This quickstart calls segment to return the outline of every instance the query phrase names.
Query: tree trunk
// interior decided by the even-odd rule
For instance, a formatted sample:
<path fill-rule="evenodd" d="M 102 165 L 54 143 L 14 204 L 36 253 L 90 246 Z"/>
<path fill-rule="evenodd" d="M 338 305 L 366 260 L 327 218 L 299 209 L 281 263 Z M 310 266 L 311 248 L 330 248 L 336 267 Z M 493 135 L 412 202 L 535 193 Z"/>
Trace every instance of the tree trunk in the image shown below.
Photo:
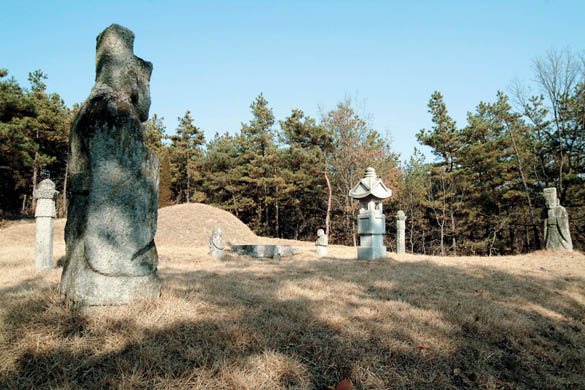
<path fill-rule="evenodd" d="M 453 255 L 456 256 L 457 256 L 457 247 L 455 229 L 455 224 L 453 212 L 450 213 L 451 225 L 451 230 L 453 235 L 452 240 L 452 247 Z"/>
<path fill-rule="evenodd" d="M 325 162 L 325 167 L 324 174 L 327 185 L 328 191 L 328 199 L 326 217 L 325 223 L 326 227 L 325 235 L 329 238 L 330 228 L 330 216 L 332 201 L 332 191 L 330 182 L 327 173 L 327 159 Z"/>
<path fill-rule="evenodd" d="M 21 214 L 24 214 L 26 206 L 27 195 L 25 194 L 23 194 L 23 200 L 21 208 Z"/>
<path fill-rule="evenodd" d="M 280 238 L 279 219 L 279 209 L 278 200 L 276 200 L 275 203 L 275 219 L 276 233 L 276 237 Z"/>
<path fill-rule="evenodd" d="M 409 252 L 414 253 L 414 227 L 413 229 L 414 225 L 413 218 L 412 215 L 409 219 L 410 224 L 409 233 L 409 238 L 411 250 L 411 251 Z"/>
<path fill-rule="evenodd" d="M 33 194 L 31 206 L 31 211 L 35 212 L 34 211 L 36 207 L 36 200 L 34 196 L 34 191 L 35 193 L 37 185 L 38 167 L 37 162 L 38 156 L 38 152 L 35 152 L 35 156 L 33 164 L 33 175 L 32 182 Z"/>
<path fill-rule="evenodd" d="M 265 224 L 265 230 L 266 234 L 270 235 L 269 222 L 269 209 L 267 199 L 267 186 L 265 182 L 264 185 L 264 204 Z"/>
<path fill-rule="evenodd" d="M 529 211 L 530 219 L 533 226 L 534 243 L 537 248 L 541 247 L 540 246 L 537 228 L 530 195 L 529 190 L 524 172 L 522 161 L 519 152 L 512 129 L 509 123 L 506 122 L 514 150 L 519 171 L 527 200 Z"/>
<path fill-rule="evenodd" d="M 443 256 L 445 255 L 444 246 L 444 223 L 441 223 L 440 226 L 440 245 L 441 255 Z"/>

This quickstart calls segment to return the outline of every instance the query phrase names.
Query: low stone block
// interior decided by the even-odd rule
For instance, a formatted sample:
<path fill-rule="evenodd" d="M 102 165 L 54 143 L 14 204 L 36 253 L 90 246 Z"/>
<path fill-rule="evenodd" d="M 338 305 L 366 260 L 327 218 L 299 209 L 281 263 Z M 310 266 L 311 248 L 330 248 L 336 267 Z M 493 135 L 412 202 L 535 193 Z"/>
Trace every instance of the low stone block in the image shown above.
<path fill-rule="evenodd" d="M 268 258 L 279 259 L 282 257 L 291 256 L 300 253 L 300 251 L 288 245 L 235 245 L 231 247 L 232 252 L 257 258 Z"/>
<path fill-rule="evenodd" d="M 387 254 L 386 248 L 385 246 L 363 247 L 359 246 L 358 249 L 358 259 L 369 260 L 373 260 L 377 259 L 386 258 Z"/>

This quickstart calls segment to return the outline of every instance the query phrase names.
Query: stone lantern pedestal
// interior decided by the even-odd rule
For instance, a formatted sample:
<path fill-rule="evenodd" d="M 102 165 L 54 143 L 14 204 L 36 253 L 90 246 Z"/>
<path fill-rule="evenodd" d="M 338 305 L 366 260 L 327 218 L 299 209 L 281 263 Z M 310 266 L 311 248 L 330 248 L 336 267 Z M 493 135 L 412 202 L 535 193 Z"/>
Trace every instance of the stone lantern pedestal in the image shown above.
<path fill-rule="evenodd" d="M 386 257 L 386 247 L 384 246 L 385 226 L 385 218 L 382 207 L 382 200 L 391 196 L 392 192 L 376 175 L 374 168 L 370 167 L 366 169 L 366 176 L 349 192 L 349 196 L 360 201 L 360 209 L 358 217 L 358 232 L 360 239 L 360 245 L 358 248 L 358 259 L 365 259 L 372 260 Z"/>

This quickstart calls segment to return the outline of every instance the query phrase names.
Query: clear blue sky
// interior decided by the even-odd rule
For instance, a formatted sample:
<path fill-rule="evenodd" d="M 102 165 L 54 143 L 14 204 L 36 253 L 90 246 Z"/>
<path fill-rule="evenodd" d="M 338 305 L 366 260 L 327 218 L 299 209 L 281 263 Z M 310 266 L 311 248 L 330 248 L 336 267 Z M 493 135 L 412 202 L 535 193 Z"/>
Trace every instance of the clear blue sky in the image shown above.
<path fill-rule="evenodd" d="M 278 120 L 286 118 L 293 108 L 299 108 L 309 115 L 318 118 L 320 110 L 330 110 L 348 94 L 365 103 L 363 111 L 370 114 L 374 128 L 392 137 L 393 149 L 407 159 L 417 144 L 415 136 L 419 129 L 432 126 L 426 106 L 433 90 L 443 92 L 450 113 L 461 127 L 465 124 L 466 113 L 473 110 L 480 101 L 494 101 L 498 89 L 506 91 L 513 78 L 529 81 L 533 78 L 532 60 L 552 48 L 563 49 L 570 46 L 576 53 L 585 49 L 585 1 L 316 1 L 47 1 L 5 0 L 0 7 L 0 66 L 8 69 L 21 85 L 28 86 L 27 73 L 39 68 L 49 75 L 48 91 L 60 93 L 68 106 L 85 100 L 95 82 L 95 37 L 112 22 L 123 25 L 135 32 L 135 54 L 154 64 L 151 86 L 152 105 L 150 112 L 164 116 L 167 132 L 174 133 L 178 117 L 189 109 L 208 140 L 217 132 L 237 132 L 251 117 L 249 105 L 261 91 L 267 99 Z"/>

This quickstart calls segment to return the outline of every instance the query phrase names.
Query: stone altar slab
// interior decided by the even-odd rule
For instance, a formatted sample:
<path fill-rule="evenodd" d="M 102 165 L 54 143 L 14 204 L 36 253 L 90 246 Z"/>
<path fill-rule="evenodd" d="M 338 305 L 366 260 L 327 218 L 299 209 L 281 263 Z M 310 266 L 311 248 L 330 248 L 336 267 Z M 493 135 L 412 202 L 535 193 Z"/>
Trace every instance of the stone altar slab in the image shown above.
<path fill-rule="evenodd" d="M 300 251 L 288 245 L 235 245 L 231 247 L 231 251 L 241 255 L 245 255 L 257 258 L 268 258 L 279 259 L 282 257 L 291 256 L 300 253 Z"/>

